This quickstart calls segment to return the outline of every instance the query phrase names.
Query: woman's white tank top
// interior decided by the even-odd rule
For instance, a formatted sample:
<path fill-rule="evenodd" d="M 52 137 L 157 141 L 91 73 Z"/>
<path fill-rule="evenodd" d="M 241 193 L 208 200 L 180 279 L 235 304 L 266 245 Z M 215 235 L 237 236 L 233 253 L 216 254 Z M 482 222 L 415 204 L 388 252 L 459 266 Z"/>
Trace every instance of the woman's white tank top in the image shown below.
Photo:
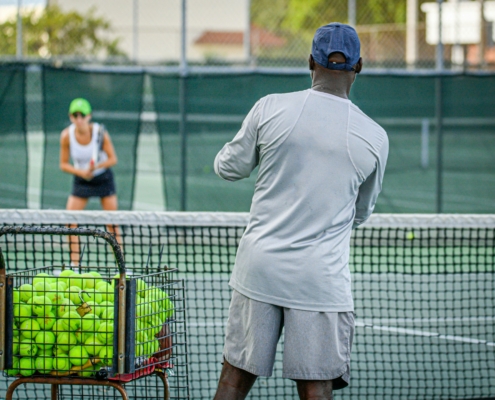
<path fill-rule="evenodd" d="M 93 123 L 92 135 L 90 143 L 86 145 L 82 145 L 77 141 L 75 133 L 75 125 L 71 124 L 69 127 L 70 149 L 70 153 L 74 166 L 79 169 L 88 169 L 92 158 L 94 161 L 95 165 L 108 159 L 108 155 L 101 148 L 102 144 L 99 141 L 99 129 L 100 125 L 97 123 Z M 104 168 L 100 168 L 93 171 L 93 176 L 100 175 L 107 170 Z M 101 140 L 103 140 L 103 136 L 102 134 Z"/>

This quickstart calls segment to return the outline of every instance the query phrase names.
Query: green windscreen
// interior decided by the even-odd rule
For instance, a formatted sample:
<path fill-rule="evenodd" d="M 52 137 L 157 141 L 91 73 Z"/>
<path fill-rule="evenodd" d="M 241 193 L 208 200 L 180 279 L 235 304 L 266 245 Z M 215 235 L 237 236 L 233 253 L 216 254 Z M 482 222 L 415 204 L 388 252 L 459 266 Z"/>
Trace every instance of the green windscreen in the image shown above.
<path fill-rule="evenodd" d="M 251 200 L 254 190 L 256 171 L 247 179 L 236 182 L 223 181 L 214 174 L 213 163 L 215 156 L 225 143 L 233 139 L 240 127 L 245 116 L 258 99 L 270 93 L 280 93 L 306 89 L 310 83 L 309 76 L 256 74 L 232 75 L 191 75 L 184 79 L 186 134 L 187 155 L 186 160 L 186 209 L 190 211 L 249 211 Z M 180 180 L 181 166 L 180 153 L 179 110 L 180 77 L 152 75 L 156 111 L 158 111 L 158 126 L 161 140 L 165 189 L 168 210 L 180 210 Z"/>
<path fill-rule="evenodd" d="M 132 206 L 136 166 L 136 151 L 142 105 L 143 73 L 90 72 L 76 69 L 61 69 L 45 67 L 43 73 L 43 86 L 45 102 L 44 112 L 45 144 L 41 208 L 50 209 L 64 208 L 72 185 L 72 176 L 61 171 L 59 167 L 60 137 L 61 131 L 69 125 L 68 110 L 71 100 L 77 97 L 84 97 L 91 103 L 93 111 L 93 121 L 104 124 L 111 137 L 118 159 L 118 164 L 112 168 L 115 178 L 119 205 L 119 209 L 130 210 Z M 100 208 L 98 199 L 92 199 L 88 205 L 90 209 Z"/>
<path fill-rule="evenodd" d="M 441 212 L 457 212 L 495 213 L 495 164 L 491 161 L 495 152 L 495 119 L 492 114 L 495 107 L 495 75 L 468 76 L 377 75 L 358 75 L 351 92 L 351 100 L 388 132 L 390 149 L 383 187 L 375 212 L 437 213 L 437 187 L 441 187 Z M 267 75 L 263 74 L 225 75 L 193 75 L 183 78 L 184 91 L 186 167 L 186 210 L 219 211 L 248 211 L 254 189 L 255 171 L 250 178 L 236 182 L 226 182 L 215 176 L 213 169 L 213 161 L 217 153 L 226 142 L 231 140 L 239 129 L 245 116 L 257 100 L 266 94 L 296 91 L 310 87 L 309 77 L 302 75 Z M 153 75 L 152 79 L 162 151 L 167 210 L 179 210 L 181 188 L 180 77 L 168 75 Z M 437 113 L 440 109 L 442 113 L 442 139 L 438 142 L 437 127 Z M 438 165 L 438 153 L 443 157 Z"/>
<path fill-rule="evenodd" d="M 163 181 L 167 210 L 180 210 L 180 189 L 181 171 L 179 121 L 180 117 L 179 112 L 179 88 L 180 82 L 178 77 L 174 76 L 152 76 L 152 84 L 154 97 L 155 109 L 157 113 L 157 123 L 160 139 Z"/>
<path fill-rule="evenodd" d="M 443 159 L 443 205 L 442 212 L 451 213 L 495 213 L 495 165 L 494 161 L 495 143 L 495 76 L 457 76 L 444 79 L 442 89 L 443 108 L 444 112 Z"/>
<path fill-rule="evenodd" d="M 27 201 L 28 158 L 27 149 L 25 111 L 25 66 L 3 65 L 0 69 L 0 181 L 0 208 L 27 208 Z"/>
<path fill-rule="evenodd" d="M 352 91 L 352 99 L 363 111 L 382 125 L 389 135 L 390 149 L 383 187 L 376 208 L 378 212 L 427 213 L 436 212 L 437 180 L 438 169 L 437 144 L 441 146 L 440 180 L 441 194 L 441 211 L 453 213 L 495 213 L 495 165 L 492 160 L 495 149 L 495 120 L 493 112 L 495 108 L 495 75 L 480 76 L 466 75 L 435 77 L 431 76 L 408 76 L 364 75 L 358 77 Z M 442 138 L 439 144 L 437 134 L 437 96 L 440 96 L 442 119 Z M 441 84 L 439 91 L 437 85 L 440 78 Z"/>
<path fill-rule="evenodd" d="M 435 154 L 435 127 L 433 123 L 435 119 L 435 77 L 358 75 L 351 92 L 351 99 L 360 109 L 377 122 L 386 130 L 389 140 L 389 155 L 382 190 L 375 209 L 376 212 L 409 212 L 430 213 L 435 212 L 436 175 Z M 422 139 L 427 141 L 426 153 L 427 161 L 422 163 Z M 422 136 L 423 123 L 427 124 L 428 132 L 427 137 Z"/>

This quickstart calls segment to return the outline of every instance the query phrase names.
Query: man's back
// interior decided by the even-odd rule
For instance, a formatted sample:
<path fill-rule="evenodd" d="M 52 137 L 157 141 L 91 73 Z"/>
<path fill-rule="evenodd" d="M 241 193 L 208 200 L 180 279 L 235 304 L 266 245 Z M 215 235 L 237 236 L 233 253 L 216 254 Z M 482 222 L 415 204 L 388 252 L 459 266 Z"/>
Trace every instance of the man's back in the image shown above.
<path fill-rule="evenodd" d="M 388 150 L 388 142 L 385 132 L 348 100 L 313 90 L 268 96 L 259 101 L 248 116 L 236 138 L 219 153 L 215 162 L 216 172 L 225 179 L 233 180 L 249 176 L 259 158 L 259 171 L 250 213 L 250 221 L 240 244 L 230 285 L 236 290 L 253 299 L 286 307 L 317 311 L 346 311 L 353 309 L 348 266 L 349 240 L 353 223 L 364 221 L 371 213 L 378 193 Z M 356 203 L 359 194 L 361 201 Z"/>

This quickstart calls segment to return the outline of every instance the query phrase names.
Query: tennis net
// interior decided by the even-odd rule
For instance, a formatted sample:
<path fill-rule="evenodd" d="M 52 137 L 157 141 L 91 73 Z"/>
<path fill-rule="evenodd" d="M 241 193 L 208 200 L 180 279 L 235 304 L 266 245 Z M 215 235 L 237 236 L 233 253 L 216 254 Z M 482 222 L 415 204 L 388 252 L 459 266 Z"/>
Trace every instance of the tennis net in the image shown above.
<path fill-rule="evenodd" d="M 335 394 L 335 399 L 468 399 L 495 398 L 495 215 L 409 215 L 375 214 L 365 225 L 353 231 L 350 266 L 352 275 L 356 317 L 356 329 L 351 360 L 351 386 Z M 179 374 L 170 390 L 180 390 L 182 380 L 188 380 L 191 399 L 213 398 L 221 367 L 224 332 L 231 292 L 228 283 L 238 244 L 248 220 L 246 213 L 197 213 L 83 212 L 23 210 L 0 210 L 0 224 L 58 226 L 73 224 L 83 227 L 106 229 L 110 225 L 118 226 L 124 250 L 127 267 L 132 273 L 147 272 L 151 265 L 166 265 L 178 269 L 180 278 L 186 281 L 188 362 L 187 376 Z M 64 238 L 47 236 L 28 237 L 5 236 L 0 239 L 8 270 L 59 263 L 70 264 L 69 248 Z M 282 378 L 282 335 L 272 378 L 258 378 L 249 399 L 298 399 L 294 383 Z M 81 249 L 86 247 L 82 264 L 108 266 L 114 263 L 110 247 L 92 244 L 93 239 L 81 238 Z M 6 384 L 3 379 L 0 390 L 5 391 Z"/>

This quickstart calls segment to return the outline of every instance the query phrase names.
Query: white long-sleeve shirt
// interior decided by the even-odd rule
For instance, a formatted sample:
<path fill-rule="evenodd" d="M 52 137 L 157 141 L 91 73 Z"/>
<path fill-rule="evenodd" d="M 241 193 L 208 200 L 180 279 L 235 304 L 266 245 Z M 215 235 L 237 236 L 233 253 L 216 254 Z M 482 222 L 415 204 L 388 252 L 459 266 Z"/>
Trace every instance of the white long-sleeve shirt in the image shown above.
<path fill-rule="evenodd" d="M 232 288 L 252 299 L 289 308 L 315 311 L 334 312 L 353 311 L 350 271 L 348 267 L 351 229 L 364 222 L 371 214 L 380 191 L 388 153 L 388 139 L 385 131 L 350 101 L 310 89 L 305 91 L 266 96 L 257 102 L 245 119 L 240 130 L 233 140 L 225 145 L 215 158 L 214 169 L 221 178 L 232 181 L 248 177 L 258 164 L 259 169 L 247 227 L 239 246 L 230 283 Z"/>

